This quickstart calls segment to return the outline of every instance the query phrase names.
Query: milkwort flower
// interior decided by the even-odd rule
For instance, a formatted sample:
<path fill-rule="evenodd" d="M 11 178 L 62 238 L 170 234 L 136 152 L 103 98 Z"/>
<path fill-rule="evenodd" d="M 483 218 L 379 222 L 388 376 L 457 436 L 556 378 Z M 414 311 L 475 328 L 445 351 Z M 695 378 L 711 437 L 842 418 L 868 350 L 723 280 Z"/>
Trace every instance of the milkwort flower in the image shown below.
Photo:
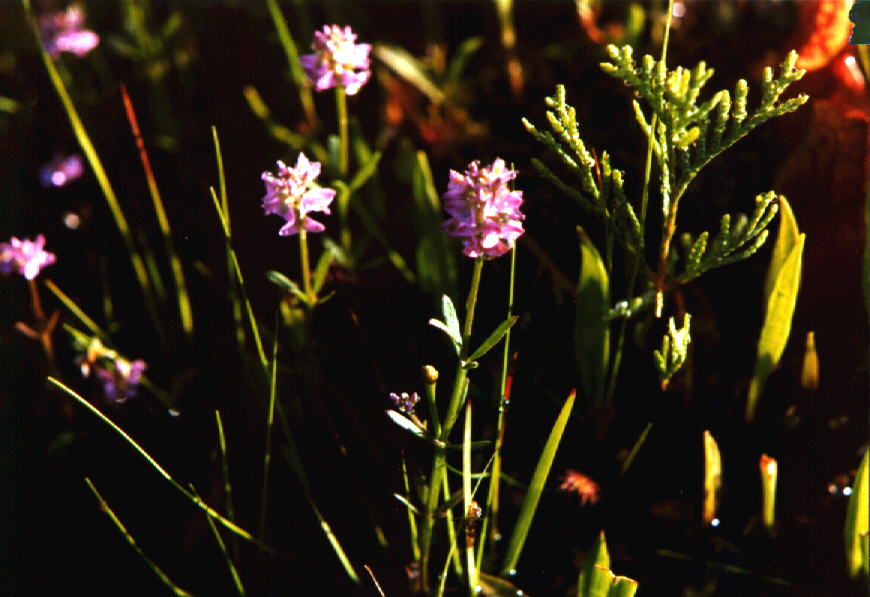
<path fill-rule="evenodd" d="M 41 184 L 45 187 L 61 187 L 74 180 L 81 177 L 84 171 L 84 167 L 82 157 L 77 154 L 66 156 L 60 153 L 56 153 L 50 162 L 41 167 L 39 173 L 39 177 Z"/>
<path fill-rule="evenodd" d="M 119 357 L 108 368 L 95 367 L 96 375 L 103 385 L 104 395 L 109 402 L 121 403 L 135 396 L 143 373 L 146 368 L 146 364 L 141 358 L 131 362 Z"/>
<path fill-rule="evenodd" d="M 93 50 L 99 43 L 99 36 L 94 32 L 82 28 L 84 21 L 84 14 L 82 8 L 76 4 L 72 4 L 64 11 L 46 13 L 39 16 L 38 23 L 43 43 L 46 50 L 52 58 L 56 58 L 63 52 L 69 52 L 81 57 Z"/>
<path fill-rule="evenodd" d="M 415 392 L 409 395 L 406 391 L 399 394 L 390 392 L 389 396 L 395 408 L 400 411 L 410 416 L 415 414 L 415 408 L 421 397 Z"/>
<path fill-rule="evenodd" d="M 300 63 L 317 91 L 323 91 L 340 85 L 344 87 L 347 95 L 355 95 L 371 76 L 369 54 L 371 50 L 371 44 L 354 44 L 357 37 L 348 25 L 343 28 L 336 25 L 323 25 L 323 31 L 315 31 L 315 39 L 311 46 L 315 53 L 301 56 Z"/>
<path fill-rule="evenodd" d="M 0 243 L 0 272 L 8 274 L 14 270 L 29 280 L 33 280 L 40 272 L 42 268 L 55 263 L 56 259 L 55 254 L 45 251 L 45 235 L 39 234 L 34 241 L 26 239 L 20 240 L 13 236 L 9 242 Z"/>
<path fill-rule="evenodd" d="M 444 196 L 444 208 L 451 217 L 443 225 L 448 235 L 463 238 L 463 252 L 467 257 L 476 258 L 482 256 L 490 258 L 501 256 L 513 247 L 517 238 L 523 234 L 522 222 L 525 216 L 518 210 L 523 200 L 522 191 L 510 191 L 507 183 L 516 177 L 516 172 L 505 167 L 505 162 L 499 158 L 489 166 L 481 168 L 479 161 L 472 161 L 464 174 L 451 170 L 448 189 Z"/>
<path fill-rule="evenodd" d="M 281 236 L 293 235 L 303 229 L 309 232 L 321 232 L 326 229 L 323 224 L 310 218 L 308 214 L 312 212 L 322 212 L 330 215 L 329 205 L 335 196 L 335 191 L 327 188 L 309 188 L 320 173 L 322 165 L 318 162 L 310 162 L 304 154 L 300 153 L 294 168 L 289 168 L 281 161 L 277 161 L 278 171 L 277 176 L 266 170 L 261 176 L 266 186 L 266 194 L 263 198 L 262 207 L 266 214 L 274 214 L 285 218 L 286 224 L 278 231 Z"/>

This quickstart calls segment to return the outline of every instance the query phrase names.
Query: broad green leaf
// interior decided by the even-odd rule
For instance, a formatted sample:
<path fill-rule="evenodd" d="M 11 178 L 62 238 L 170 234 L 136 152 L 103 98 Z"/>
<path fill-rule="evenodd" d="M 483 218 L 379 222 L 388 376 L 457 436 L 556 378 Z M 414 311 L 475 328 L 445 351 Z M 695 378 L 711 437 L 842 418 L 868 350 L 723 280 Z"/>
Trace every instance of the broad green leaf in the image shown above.
<path fill-rule="evenodd" d="M 600 254 L 584 231 L 578 227 L 580 238 L 581 264 L 578 283 L 574 335 L 575 355 L 585 392 L 596 404 L 600 404 L 604 398 L 606 375 L 609 359 L 609 322 L 607 317 L 610 305 L 609 278 Z"/>
<path fill-rule="evenodd" d="M 541 454 L 519 513 L 516 525 L 512 533 L 507 550 L 501 573 L 503 575 L 509 574 L 516 566 L 522 551 L 543 490 L 575 401 L 576 391 L 572 390 L 565 402 L 556 420 Z"/>
<path fill-rule="evenodd" d="M 433 318 L 429 320 L 428 324 L 445 333 L 450 338 L 457 356 L 460 354 L 461 348 L 461 338 L 451 330 L 449 326 L 439 320 Z"/>
<path fill-rule="evenodd" d="M 517 316 L 511 316 L 500 324 L 480 346 L 467 357 L 467 361 L 474 361 L 480 358 L 495 346 L 504 336 L 508 331 L 516 322 L 520 318 Z"/>
<path fill-rule="evenodd" d="M 800 235 L 793 211 L 785 197 L 781 195 L 778 197 L 780 218 L 779 227 L 764 285 L 764 296 L 769 298 L 776 280 L 776 276 L 794 247 L 798 244 Z"/>
<path fill-rule="evenodd" d="M 595 543 L 592 548 L 587 554 L 580 571 L 578 582 L 578 597 L 589 597 L 592 595 L 602 594 L 606 597 L 610 584 L 610 577 L 605 577 L 607 582 L 603 594 L 598 589 L 598 593 L 595 592 L 600 582 L 601 573 L 601 569 L 609 570 L 610 564 L 609 556 L 606 545 L 605 532 L 601 531 L 598 536 Z"/>
<path fill-rule="evenodd" d="M 755 369 L 750 383 L 746 409 L 746 420 L 750 421 L 754 418 L 757 402 L 762 392 L 767 379 L 778 364 L 786 345 L 789 336 L 800 283 L 803 247 L 805 242 L 805 234 L 800 234 L 797 242 L 777 272 L 771 292 L 767 299 L 765 318 L 758 343 Z"/>
<path fill-rule="evenodd" d="M 382 153 L 379 151 L 372 154 L 367 162 L 364 163 L 349 183 L 349 187 L 350 191 L 355 191 L 364 185 L 377 171 L 377 167 L 381 157 Z"/>
<path fill-rule="evenodd" d="M 856 577 L 860 571 L 866 575 L 870 574 L 870 563 L 868 563 L 867 542 L 870 529 L 870 490 L 868 490 L 868 458 L 870 454 L 870 450 L 865 450 L 852 487 L 853 492 L 848 503 L 844 533 L 846 556 L 850 577 Z"/>
<path fill-rule="evenodd" d="M 453 335 L 461 339 L 461 335 L 460 326 L 456 311 L 452 301 L 447 295 L 442 295 L 442 314 L 444 318 L 444 321 Z"/>
<path fill-rule="evenodd" d="M 616 576 L 612 581 L 608 597 L 633 597 L 637 591 L 638 587 L 637 581 L 623 576 Z"/>
<path fill-rule="evenodd" d="M 376 57 L 395 73 L 413 85 L 434 103 L 439 104 L 444 102 L 444 94 L 431 80 L 418 60 L 401 47 L 381 44 L 376 44 L 373 51 Z"/>

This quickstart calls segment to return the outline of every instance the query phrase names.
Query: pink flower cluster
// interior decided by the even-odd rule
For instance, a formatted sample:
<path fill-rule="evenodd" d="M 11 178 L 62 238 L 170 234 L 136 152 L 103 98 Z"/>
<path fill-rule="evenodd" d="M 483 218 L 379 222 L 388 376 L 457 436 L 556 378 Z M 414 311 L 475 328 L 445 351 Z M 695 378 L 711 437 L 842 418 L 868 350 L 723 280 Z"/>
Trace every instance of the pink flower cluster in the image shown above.
<path fill-rule="evenodd" d="M 82 28 L 84 21 L 84 14 L 81 7 L 76 4 L 72 4 L 64 11 L 43 14 L 39 16 L 38 23 L 44 45 L 51 58 L 56 58 L 63 52 L 70 52 L 80 57 L 85 55 L 95 48 L 99 43 L 99 36 L 94 32 Z"/>
<path fill-rule="evenodd" d="M 336 86 L 343 86 L 348 95 L 355 95 L 371 76 L 369 54 L 371 50 L 371 44 L 355 44 L 357 37 L 348 26 L 342 28 L 336 25 L 324 25 L 323 30 L 315 32 L 315 39 L 311 47 L 315 53 L 301 56 L 300 63 L 317 91 L 323 91 Z"/>
<path fill-rule="evenodd" d="M 294 235 L 303 229 L 309 232 L 321 232 L 326 229 L 324 225 L 308 216 L 310 212 L 330 213 L 329 206 L 335 195 L 335 191 L 327 188 L 310 188 L 321 172 L 321 164 L 317 162 L 310 162 L 304 154 L 300 152 L 295 168 L 289 168 L 281 161 L 277 161 L 278 171 L 277 176 L 267 171 L 261 175 L 266 187 L 266 193 L 262 201 L 262 207 L 266 214 L 274 214 L 282 217 L 287 221 L 278 233 L 282 236 Z"/>
<path fill-rule="evenodd" d="M 507 184 L 516 177 L 516 172 L 506 168 L 504 160 L 498 158 L 489 166 L 481 167 L 478 161 L 471 162 L 464 174 L 451 170 L 448 189 L 444 196 L 444 208 L 451 217 L 443 224 L 447 234 L 463 239 L 463 253 L 470 258 L 484 257 L 491 258 L 501 256 L 512 248 L 517 238 L 525 232 L 522 226 L 524 215 L 518 210 L 523 200 L 522 191 L 511 191 Z"/>
<path fill-rule="evenodd" d="M 39 274 L 42 268 L 55 263 L 57 257 L 53 254 L 44 250 L 45 242 L 45 237 L 40 233 L 33 242 L 27 239 L 21 240 L 13 236 L 9 242 L 0 243 L 0 271 L 7 274 L 14 271 L 22 275 L 27 279 L 32 280 Z"/>

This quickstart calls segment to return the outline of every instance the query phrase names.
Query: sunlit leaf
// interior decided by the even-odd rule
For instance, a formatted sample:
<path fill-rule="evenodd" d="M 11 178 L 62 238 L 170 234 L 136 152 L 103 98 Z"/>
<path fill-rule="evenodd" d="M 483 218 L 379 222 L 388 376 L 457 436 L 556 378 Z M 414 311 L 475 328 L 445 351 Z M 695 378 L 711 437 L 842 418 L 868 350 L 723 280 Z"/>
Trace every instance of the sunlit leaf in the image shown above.
<path fill-rule="evenodd" d="M 455 350 L 456 354 L 459 355 L 461 350 L 461 338 L 451 330 L 449 326 L 439 320 L 433 318 L 429 320 L 428 324 L 445 333 L 450 338 Z"/>
<path fill-rule="evenodd" d="M 762 454 L 759 461 L 759 469 L 761 478 L 762 500 L 762 521 L 765 527 L 769 530 L 773 529 L 775 522 L 775 512 L 776 492 L 778 476 L 778 461 L 766 454 Z"/>
<path fill-rule="evenodd" d="M 580 239 L 581 265 L 579 274 L 574 333 L 575 355 L 585 392 L 597 405 L 603 401 L 607 367 L 609 360 L 609 322 L 607 318 L 610 298 L 608 274 L 600 255 L 583 229 L 578 228 Z"/>
<path fill-rule="evenodd" d="M 519 513 L 518 518 L 509 542 L 501 572 L 504 575 L 514 570 L 521 554 L 542 493 L 570 415 L 576 396 L 576 391 L 572 390 L 565 402 L 556 420 L 541 454 Z"/>
<path fill-rule="evenodd" d="M 718 494 L 722 481 L 722 470 L 720 450 L 716 441 L 710 432 L 706 430 L 703 433 L 704 456 L 705 460 L 704 493 L 703 522 L 710 525 L 715 517 L 717 506 Z"/>
<path fill-rule="evenodd" d="M 805 239 L 805 235 L 801 234 L 788 256 L 779 268 L 770 294 L 767 299 L 765 318 L 758 343 L 755 369 L 750 384 L 746 410 L 746 420 L 751 421 L 754 417 L 757 402 L 762 392 L 767 379 L 778 364 L 786 345 L 790 333 L 792 320 L 798 293 L 801 274 L 802 256 Z"/>
<path fill-rule="evenodd" d="M 592 548 L 587 554 L 580 571 L 578 582 L 578 597 L 589 597 L 593 595 L 602 595 L 606 597 L 611 581 L 609 577 L 602 574 L 602 569 L 609 572 L 610 560 L 606 545 L 605 533 L 601 530 Z M 602 576 L 606 581 L 603 591 L 599 588 Z"/>
<path fill-rule="evenodd" d="M 386 413 L 392 421 L 402 428 L 408 431 L 419 438 L 431 441 L 430 437 L 426 430 L 419 426 L 415 422 L 396 411 L 392 410 L 385 410 Z"/>
<path fill-rule="evenodd" d="M 299 288 L 297 284 L 278 271 L 274 270 L 269 270 L 267 273 L 267 278 L 273 283 L 287 291 L 288 291 L 302 301 L 307 303 L 308 299 L 303 291 Z"/>
<path fill-rule="evenodd" d="M 452 301 L 447 295 L 442 295 L 442 314 L 444 318 L 444 321 L 453 335 L 461 339 L 461 335 L 460 326 L 456 311 Z"/>
<path fill-rule="evenodd" d="M 764 296 L 769 297 L 776 281 L 776 277 L 791 252 L 799 241 L 800 234 L 792 208 L 785 197 L 781 195 L 778 197 L 779 209 L 779 227 L 776 240 L 765 280 L 764 291 Z"/>
<path fill-rule="evenodd" d="M 853 577 L 857 576 L 860 571 L 865 575 L 870 574 L 870 563 L 868 563 L 867 542 L 870 531 L 870 490 L 868 490 L 868 457 L 870 457 L 870 450 L 865 450 L 852 487 L 853 491 L 848 504 L 844 532 L 846 555 L 849 573 Z"/>

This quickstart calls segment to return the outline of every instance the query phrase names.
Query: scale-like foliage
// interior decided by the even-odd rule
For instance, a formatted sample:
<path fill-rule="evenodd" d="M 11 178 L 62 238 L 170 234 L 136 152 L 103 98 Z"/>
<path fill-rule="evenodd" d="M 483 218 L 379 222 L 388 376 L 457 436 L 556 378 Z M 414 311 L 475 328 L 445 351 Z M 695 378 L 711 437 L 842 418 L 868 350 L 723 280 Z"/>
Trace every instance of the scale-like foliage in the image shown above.
<path fill-rule="evenodd" d="M 742 260 L 755 253 L 765 241 L 769 232 L 766 228 L 778 210 L 775 193 L 772 191 L 758 195 L 755 200 L 756 204 L 751 220 L 742 213 L 734 217 L 730 214 L 724 214 L 721 219 L 719 232 L 711 243 L 707 231 L 702 232 L 694 241 L 688 233 L 683 235 L 683 244 L 688 248 L 685 269 L 678 279 L 681 283 L 690 281 L 708 270 Z"/>

